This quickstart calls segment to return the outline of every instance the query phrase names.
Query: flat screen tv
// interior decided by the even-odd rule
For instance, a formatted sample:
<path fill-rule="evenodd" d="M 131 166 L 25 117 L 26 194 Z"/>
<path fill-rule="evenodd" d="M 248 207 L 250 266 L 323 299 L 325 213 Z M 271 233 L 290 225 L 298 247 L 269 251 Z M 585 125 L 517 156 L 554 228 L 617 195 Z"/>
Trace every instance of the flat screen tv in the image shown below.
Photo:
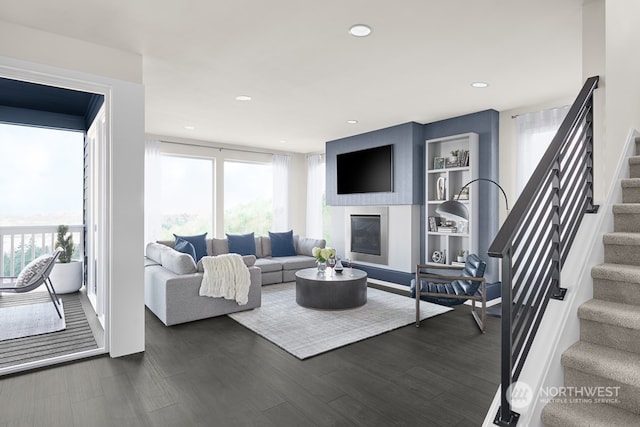
<path fill-rule="evenodd" d="M 375 193 L 382 192 L 393 192 L 393 145 L 386 145 L 373 148 L 340 154 L 336 156 L 337 180 L 337 194 Z"/>

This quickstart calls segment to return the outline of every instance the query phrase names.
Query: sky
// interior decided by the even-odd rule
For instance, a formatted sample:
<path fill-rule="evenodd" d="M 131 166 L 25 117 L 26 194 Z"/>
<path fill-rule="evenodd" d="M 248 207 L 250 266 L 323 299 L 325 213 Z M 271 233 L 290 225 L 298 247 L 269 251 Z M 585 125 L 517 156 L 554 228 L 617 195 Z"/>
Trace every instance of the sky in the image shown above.
<path fill-rule="evenodd" d="M 37 224 L 47 224 L 47 217 L 52 225 L 56 225 L 66 217 L 68 223 L 82 224 L 83 186 L 83 153 L 84 133 L 6 124 L 0 123 L 0 225 L 16 225 L 16 221 L 21 222 L 20 217 L 33 217 Z"/>

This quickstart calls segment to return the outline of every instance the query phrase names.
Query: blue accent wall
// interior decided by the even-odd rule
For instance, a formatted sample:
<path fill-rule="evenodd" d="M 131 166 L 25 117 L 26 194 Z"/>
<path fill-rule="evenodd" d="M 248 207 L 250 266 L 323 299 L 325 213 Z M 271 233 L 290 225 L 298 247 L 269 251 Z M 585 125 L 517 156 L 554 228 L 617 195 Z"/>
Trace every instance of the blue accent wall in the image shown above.
<path fill-rule="evenodd" d="M 367 205 L 403 205 L 422 204 L 424 196 L 424 146 L 423 125 L 413 122 L 404 124 L 328 142 L 326 144 L 326 204 L 331 205 L 344 205 L 348 206 Z M 393 191 L 382 193 L 348 194 L 337 194 L 336 165 L 336 155 L 356 151 L 393 144 Z"/>
<path fill-rule="evenodd" d="M 499 113 L 492 109 L 422 125 L 415 122 L 411 122 L 337 140 L 326 143 L 326 184 L 327 204 L 352 206 L 365 205 L 421 205 L 420 229 L 415 232 L 425 236 L 424 183 L 425 179 L 424 158 L 425 140 L 473 132 L 479 134 L 479 177 L 499 181 Z M 360 150 L 389 144 L 394 144 L 394 192 L 387 193 L 338 195 L 336 183 L 336 154 Z M 500 203 L 504 203 L 502 194 L 496 186 L 483 180 L 472 184 L 479 193 L 478 255 L 487 262 L 486 278 L 489 283 L 499 281 L 498 259 L 488 257 L 487 252 L 489 247 L 498 231 Z M 370 277 L 395 283 L 408 284 L 412 276 L 408 273 L 382 267 L 374 267 L 366 265 L 361 268 L 369 273 Z M 420 259 L 425 260 L 424 238 L 420 238 Z"/>
<path fill-rule="evenodd" d="M 430 123 L 424 125 L 424 140 L 471 132 L 479 134 L 479 177 L 491 179 L 499 183 L 499 113 L 495 110 L 486 110 L 480 112 Z M 500 203 L 504 203 L 504 198 L 497 186 L 485 181 L 480 181 L 472 184 L 479 193 L 479 235 L 478 244 L 480 257 L 487 262 L 487 269 L 485 276 L 489 283 L 498 281 L 498 260 L 487 256 L 488 249 L 498 231 L 499 222 L 498 220 Z M 421 235 L 425 235 L 424 211 L 421 217 Z M 422 242 L 421 252 L 424 260 L 424 242 Z"/>

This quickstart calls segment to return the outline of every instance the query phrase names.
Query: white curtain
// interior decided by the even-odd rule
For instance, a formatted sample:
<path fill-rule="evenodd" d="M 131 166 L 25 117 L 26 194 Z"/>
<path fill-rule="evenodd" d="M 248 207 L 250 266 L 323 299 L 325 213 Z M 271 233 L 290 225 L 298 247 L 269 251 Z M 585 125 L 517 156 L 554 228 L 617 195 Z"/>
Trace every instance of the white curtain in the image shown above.
<path fill-rule="evenodd" d="M 289 218 L 288 214 L 289 206 L 289 169 L 290 157 L 286 155 L 273 155 L 272 161 L 273 173 L 273 210 L 272 231 L 289 231 Z"/>
<path fill-rule="evenodd" d="M 161 142 L 154 140 L 145 141 L 145 160 L 144 203 L 144 216 L 145 226 L 144 230 L 145 244 L 158 240 L 161 229 L 161 180 L 162 172 L 160 148 Z"/>
<path fill-rule="evenodd" d="M 556 108 L 542 111 L 523 114 L 516 117 L 517 138 L 516 141 L 516 196 L 519 196 L 524 187 L 535 169 L 556 133 L 564 118 L 569 110 L 569 106 Z"/>
<path fill-rule="evenodd" d="M 307 157 L 307 200 L 306 235 L 313 238 L 323 238 L 323 215 L 325 187 L 325 160 L 323 154 L 313 155 Z"/>

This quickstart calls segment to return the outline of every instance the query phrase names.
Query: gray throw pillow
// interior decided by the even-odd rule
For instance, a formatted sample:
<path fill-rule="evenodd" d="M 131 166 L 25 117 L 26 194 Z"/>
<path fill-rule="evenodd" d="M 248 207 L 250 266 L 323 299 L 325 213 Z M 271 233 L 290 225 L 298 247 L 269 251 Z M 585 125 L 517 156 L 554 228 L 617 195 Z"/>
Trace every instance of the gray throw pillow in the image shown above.
<path fill-rule="evenodd" d="M 301 255 L 313 256 L 312 251 L 313 247 L 325 248 L 326 242 L 324 239 L 314 239 L 303 237 L 299 237 L 298 242 L 297 249 L 297 253 Z"/>
<path fill-rule="evenodd" d="M 38 279 L 40 274 L 43 273 L 47 266 L 52 260 L 52 255 L 42 255 L 37 258 L 29 263 L 25 267 L 20 273 L 17 278 L 15 284 L 16 287 L 24 287 L 32 285 L 34 281 Z"/>

